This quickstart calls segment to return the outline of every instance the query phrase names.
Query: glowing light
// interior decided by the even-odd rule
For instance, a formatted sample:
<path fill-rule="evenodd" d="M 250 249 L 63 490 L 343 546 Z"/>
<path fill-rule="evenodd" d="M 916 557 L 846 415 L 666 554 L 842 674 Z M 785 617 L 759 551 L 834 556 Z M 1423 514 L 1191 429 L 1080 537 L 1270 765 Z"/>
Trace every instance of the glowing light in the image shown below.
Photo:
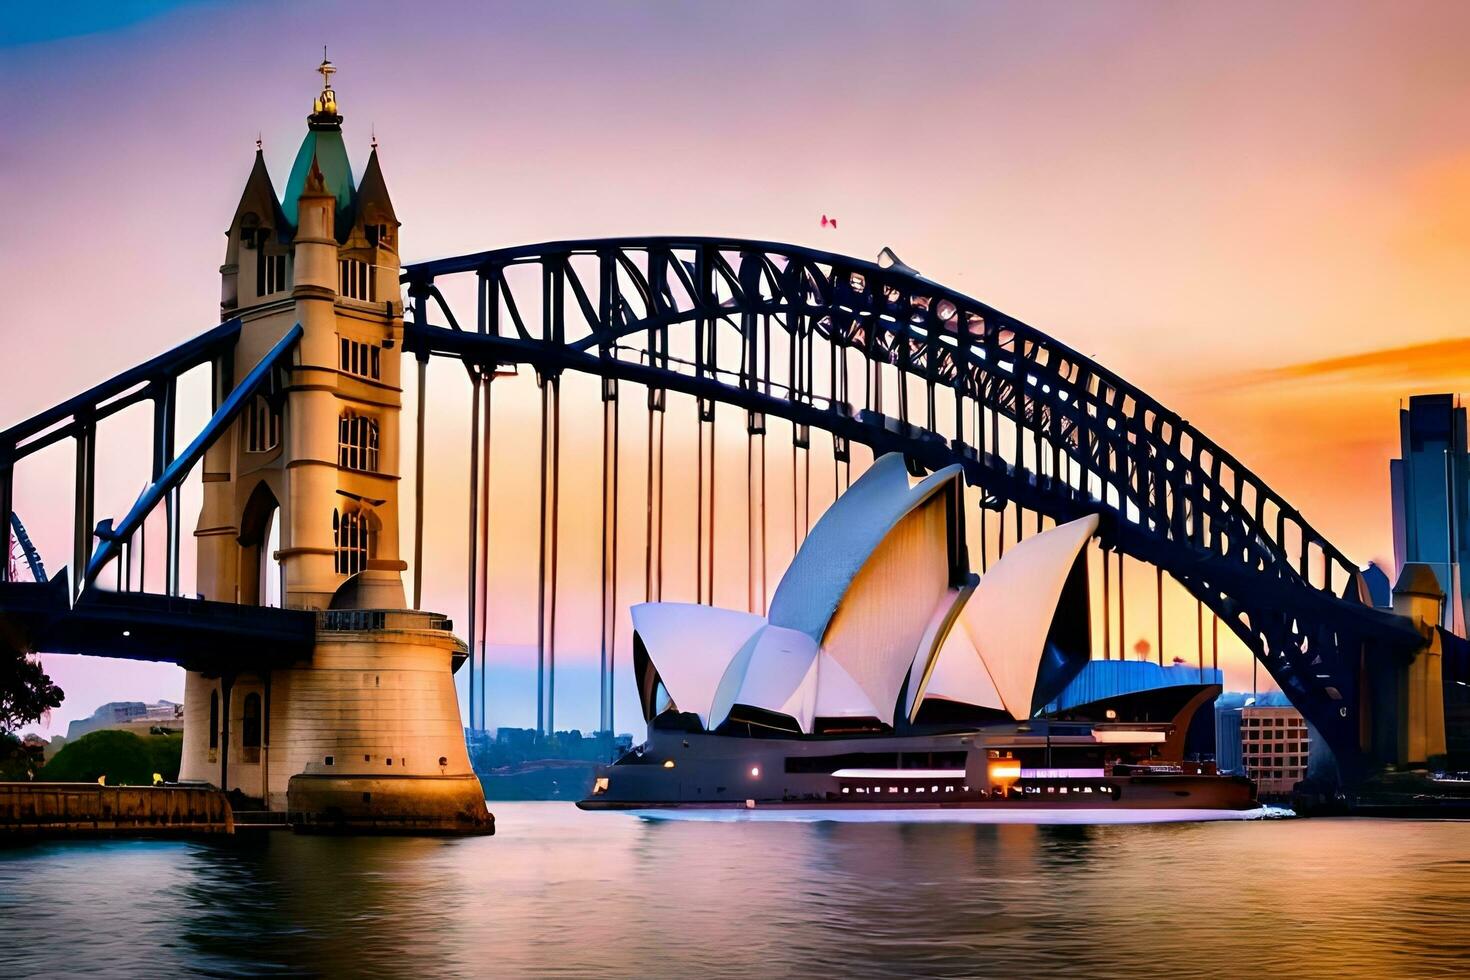
<path fill-rule="evenodd" d="M 1112 720 L 1117 719 L 1117 714 L 1116 710 L 1112 709 L 1107 709 L 1105 713 L 1107 719 Z"/>
<path fill-rule="evenodd" d="M 663 763 L 663 768 L 667 769 L 671 769 L 675 767 L 675 762 L 671 758 Z"/>
<path fill-rule="evenodd" d="M 752 766 L 750 770 L 750 776 L 759 778 L 760 774 L 760 768 L 757 766 Z"/>
<path fill-rule="evenodd" d="M 126 638 L 131 636 L 131 630 L 122 630 L 122 636 Z"/>

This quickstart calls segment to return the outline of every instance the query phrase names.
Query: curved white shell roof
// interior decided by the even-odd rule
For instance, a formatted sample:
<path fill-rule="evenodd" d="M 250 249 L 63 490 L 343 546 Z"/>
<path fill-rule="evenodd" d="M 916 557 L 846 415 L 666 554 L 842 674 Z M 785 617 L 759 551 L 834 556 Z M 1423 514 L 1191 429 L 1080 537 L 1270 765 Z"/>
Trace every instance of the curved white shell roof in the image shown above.
<path fill-rule="evenodd" d="M 765 625 L 765 619 L 759 615 L 696 604 L 678 603 L 643 603 L 631 608 L 633 623 L 666 689 L 680 710 L 696 714 L 709 727 L 710 706 L 727 667 L 746 642 Z"/>
<path fill-rule="evenodd" d="M 1091 515 L 1023 540 L 1005 553 L 980 580 L 940 650 L 922 697 L 939 697 L 982 706 L 1001 706 L 1016 719 L 1029 718 L 1041 658 L 1063 589 L 1078 554 L 1098 527 L 1097 515 Z"/>
<path fill-rule="evenodd" d="M 680 710 L 696 714 L 708 730 L 720 725 L 738 704 L 791 716 L 808 733 L 817 718 L 872 717 L 891 723 L 904 677 L 909 679 L 908 713 L 923 699 L 935 698 L 1006 710 L 1018 719 L 1028 717 L 1044 646 L 1065 583 L 1078 553 L 1097 528 L 1097 517 L 1085 518 L 1022 541 L 991 567 L 972 592 L 949 588 L 945 508 L 931 498 L 960 475 L 960 467 L 948 467 L 911 486 L 901 456 L 882 456 L 816 523 L 775 591 L 769 617 L 693 604 L 655 603 L 632 607 L 633 623 L 666 689 Z"/>
<path fill-rule="evenodd" d="M 804 685 L 813 671 L 818 653 L 817 643 L 802 632 L 764 624 L 746 643 L 725 669 L 710 711 L 709 728 L 716 727 L 726 719 L 734 705 L 741 704 L 789 715 L 797 719 L 803 731 L 810 731 L 811 710 L 803 711 Z"/>
<path fill-rule="evenodd" d="M 820 641 L 842 598 L 875 549 L 902 518 L 962 473 L 959 465 L 942 468 L 911 487 L 902 455 L 892 453 L 882 456 L 828 508 L 809 533 L 777 587 L 770 604 L 769 621 L 775 625 L 797 629 Z"/>

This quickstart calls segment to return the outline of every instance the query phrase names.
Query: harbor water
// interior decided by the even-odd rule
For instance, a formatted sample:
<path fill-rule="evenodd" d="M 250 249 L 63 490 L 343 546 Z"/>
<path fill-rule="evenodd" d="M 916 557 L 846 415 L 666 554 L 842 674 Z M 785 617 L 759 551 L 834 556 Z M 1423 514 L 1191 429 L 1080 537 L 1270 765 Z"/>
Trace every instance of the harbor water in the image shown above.
<path fill-rule="evenodd" d="M 594 976 L 600 977 L 761 976 L 1378 977 L 1463 976 L 1470 965 L 1470 823 L 1354 820 L 1295 820 L 1056 826 L 885 822 L 665 821 L 612 813 L 583 813 L 564 803 L 496 804 L 497 836 L 476 839 L 336 838 L 257 832 L 222 841 L 102 841 L 31 844 L 0 849 L 0 922 L 6 923 L 2 972 L 6 977 L 215 975 L 439 977 Z"/>

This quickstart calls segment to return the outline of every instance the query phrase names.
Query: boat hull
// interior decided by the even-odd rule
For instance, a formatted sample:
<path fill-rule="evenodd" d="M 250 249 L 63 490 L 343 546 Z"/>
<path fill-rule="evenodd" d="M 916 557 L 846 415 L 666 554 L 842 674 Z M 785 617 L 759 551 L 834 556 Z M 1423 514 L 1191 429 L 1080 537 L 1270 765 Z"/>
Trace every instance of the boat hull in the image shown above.
<path fill-rule="evenodd" d="M 1082 747 L 1064 744 L 1031 752 L 1036 758 L 1024 769 L 1016 759 L 1018 777 L 996 786 L 983 775 L 983 739 L 976 733 L 884 737 L 773 739 L 655 731 L 642 749 L 597 772 L 593 794 L 577 804 L 584 810 L 651 811 L 655 810 L 946 811 L 955 810 L 1008 811 L 1249 810 L 1257 808 L 1254 784 L 1245 778 L 1157 766 L 1143 772 L 1083 759 L 1084 765 L 1067 766 L 1065 757 Z M 977 773 L 977 755 L 981 757 L 982 773 Z"/>

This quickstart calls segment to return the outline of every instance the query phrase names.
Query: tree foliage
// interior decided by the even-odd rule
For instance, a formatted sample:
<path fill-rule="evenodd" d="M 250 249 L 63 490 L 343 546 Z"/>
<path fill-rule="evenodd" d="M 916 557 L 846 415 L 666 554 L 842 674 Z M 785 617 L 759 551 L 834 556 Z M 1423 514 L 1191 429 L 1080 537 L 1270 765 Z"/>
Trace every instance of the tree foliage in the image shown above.
<path fill-rule="evenodd" d="M 37 720 L 46 712 L 60 706 L 65 693 L 54 684 L 45 672 L 39 659 L 19 651 L 0 649 L 0 732 L 10 733 L 21 726 Z"/>
<path fill-rule="evenodd" d="M 171 781 L 177 779 L 181 761 L 182 736 L 177 734 L 141 736 L 132 732 L 105 729 L 90 733 L 64 746 L 38 773 L 38 780 L 65 782 L 94 782 L 103 775 L 109 785 L 152 785 L 154 772 Z"/>

